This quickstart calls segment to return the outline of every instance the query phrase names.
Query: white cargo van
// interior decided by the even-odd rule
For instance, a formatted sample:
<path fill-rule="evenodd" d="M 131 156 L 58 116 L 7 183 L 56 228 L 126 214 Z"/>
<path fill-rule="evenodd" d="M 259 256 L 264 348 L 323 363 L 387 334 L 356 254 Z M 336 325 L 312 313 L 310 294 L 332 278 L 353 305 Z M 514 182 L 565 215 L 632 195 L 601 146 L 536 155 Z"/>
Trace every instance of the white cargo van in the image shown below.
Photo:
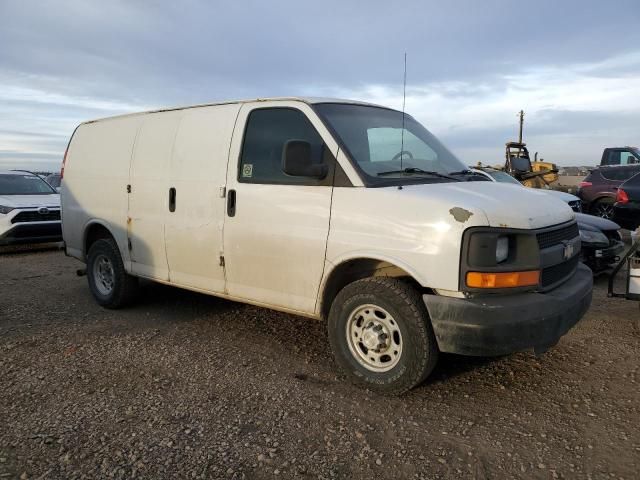
<path fill-rule="evenodd" d="M 500 355 L 528 349 L 543 351 L 558 341 L 583 315 L 591 302 L 592 273 L 579 262 L 580 239 L 572 210 L 564 203 L 542 192 L 479 180 L 411 116 L 384 107 L 343 100 L 289 98 L 221 103 L 127 115 L 82 123 L 74 132 L 63 161 L 62 200 L 63 234 L 67 253 L 86 263 L 90 289 L 98 303 L 109 308 L 121 307 L 132 298 L 139 277 L 222 297 L 325 320 L 337 363 L 353 379 L 379 392 L 400 393 L 420 383 L 432 371 L 440 351 L 470 355 Z"/>

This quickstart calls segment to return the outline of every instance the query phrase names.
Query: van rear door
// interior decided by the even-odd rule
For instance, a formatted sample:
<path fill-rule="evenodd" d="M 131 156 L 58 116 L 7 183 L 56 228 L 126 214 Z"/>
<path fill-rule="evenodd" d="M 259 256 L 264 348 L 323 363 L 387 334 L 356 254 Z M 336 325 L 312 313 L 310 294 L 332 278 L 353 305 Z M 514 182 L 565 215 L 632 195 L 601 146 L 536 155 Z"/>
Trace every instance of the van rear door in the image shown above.
<path fill-rule="evenodd" d="M 227 207 L 224 231 L 224 250 L 228 294 L 263 304 L 312 314 L 315 309 L 317 294 L 323 271 L 330 215 L 334 165 L 337 146 L 324 127 L 306 104 L 291 102 L 264 102 L 257 104 L 244 104 L 238 117 L 231 150 L 227 178 Z M 287 176 L 282 170 L 282 153 L 285 142 L 296 139 L 311 143 L 313 161 L 331 163 L 328 175 L 323 179 Z M 319 131 L 329 138 L 328 147 Z"/>

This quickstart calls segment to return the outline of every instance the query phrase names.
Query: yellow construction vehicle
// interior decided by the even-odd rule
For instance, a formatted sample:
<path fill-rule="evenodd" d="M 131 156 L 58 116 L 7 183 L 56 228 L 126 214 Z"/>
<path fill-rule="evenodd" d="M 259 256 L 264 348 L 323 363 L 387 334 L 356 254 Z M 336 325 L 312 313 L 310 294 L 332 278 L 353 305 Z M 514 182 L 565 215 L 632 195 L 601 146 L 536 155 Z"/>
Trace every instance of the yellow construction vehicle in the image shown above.
<path fill-rule="evenodd" d="M 537 152 L 532 163 L 526 144 L 522 142 L 522 133 L 523 127 L 524 113 L 521 109 L 520 114 L 519 142 L 506 142 L 504 171 L 511 175 L 519 181 L 525 186 L 533 188 L 548 188 L 549 184 L 555 182 L 558 178 L 558 169 L 555 164 L 537 159 Z"/>
<path fill-rule="evenodd" d="M 549 184 L 555 182 L 558 178 L 558 170 L 555 164 L 549 162 L 539 161 L 536 159 L 532 162 L 530 158 L 528 150 L 525 143 L 520 142 L 507 142 L 506 145 L 504 171 L 511 175 L 519 181 L 525 186 L 533 188 L 547 188 Z"/>

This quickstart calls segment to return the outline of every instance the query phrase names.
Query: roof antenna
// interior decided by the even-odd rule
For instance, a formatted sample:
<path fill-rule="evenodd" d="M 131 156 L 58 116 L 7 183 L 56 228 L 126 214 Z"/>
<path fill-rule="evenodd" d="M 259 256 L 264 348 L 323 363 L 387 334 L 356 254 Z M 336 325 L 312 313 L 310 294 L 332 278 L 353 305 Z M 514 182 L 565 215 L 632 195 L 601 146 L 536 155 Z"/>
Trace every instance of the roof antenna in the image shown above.
<path fill-rule="evenodd" d="M 402 166 L 404 153 L 404 137 L 405 115 L 406 89 L 407 54 L 405 51 L 404 56 L 404 69 L 403 90 L 403 94 L 402 117 L 402 122 L 401 139 L 400 162 L 400 170 L 403 170 Z"/>

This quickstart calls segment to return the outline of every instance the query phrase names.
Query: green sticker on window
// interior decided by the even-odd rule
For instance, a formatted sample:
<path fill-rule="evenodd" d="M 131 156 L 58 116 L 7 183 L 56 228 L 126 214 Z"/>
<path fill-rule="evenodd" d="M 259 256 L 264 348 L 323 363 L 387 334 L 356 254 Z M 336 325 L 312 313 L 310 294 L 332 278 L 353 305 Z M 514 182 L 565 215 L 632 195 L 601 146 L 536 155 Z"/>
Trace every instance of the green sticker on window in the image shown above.
<path fill-rule="evenodd" d="M 244 164 L 242 168 L 242 176 L 245 177 L 252 177 L 253 164 Z"/>

